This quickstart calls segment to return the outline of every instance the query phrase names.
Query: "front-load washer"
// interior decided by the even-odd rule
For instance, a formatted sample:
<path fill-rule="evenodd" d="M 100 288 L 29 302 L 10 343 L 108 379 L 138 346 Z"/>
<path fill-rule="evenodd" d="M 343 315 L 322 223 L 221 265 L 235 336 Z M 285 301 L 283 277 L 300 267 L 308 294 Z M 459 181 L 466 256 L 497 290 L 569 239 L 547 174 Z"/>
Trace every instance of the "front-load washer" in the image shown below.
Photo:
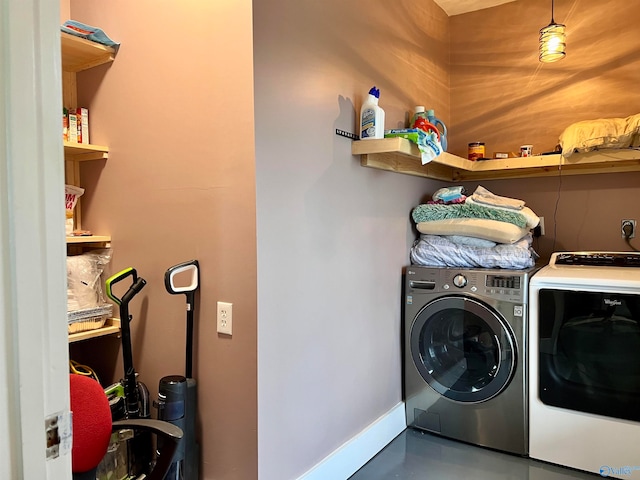
<path fill-rule="evenodd" d="M 557 252 L 552 255 L 549 264 L 536 273 L 530 283 L 530 457 L 536 459 L 616 478 L 640 479 L 640 254 L 633 252 Z"/>
<path fill-rule="evenodd" d="M 438 268 L 411 266 L 405 268 L 404 293 L 404 388 L 407 425 L 465 442 L 519 455 L 528 455 L 528 429 L 526 355 L 529 278 L 536 269 L 513 270 Z"/>

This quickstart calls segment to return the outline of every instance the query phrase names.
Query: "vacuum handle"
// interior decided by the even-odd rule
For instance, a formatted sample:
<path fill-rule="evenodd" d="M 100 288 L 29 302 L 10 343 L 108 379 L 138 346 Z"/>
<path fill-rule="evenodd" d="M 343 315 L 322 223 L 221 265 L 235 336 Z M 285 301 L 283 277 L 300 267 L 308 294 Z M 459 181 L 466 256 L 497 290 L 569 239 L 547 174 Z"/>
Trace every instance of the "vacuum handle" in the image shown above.
<path fill-rule="evenodd" d="M 121 300 L 124 304 L 128 304 L 133 298 L 136 295 L 143 289 L 147 282 L 141 277 L 137 278 L 127 291 L 123 296 Z"/>
<path fill-rule="evenodd" d="M 190 261 L 175 265 L 169 268 L 165 273 L 165 286 L 169 294 L 189 293 L 194 292 L 199 288 L 199 264 L 197 260 L 192 260 Z M 187 285 L 177 286 L 175 283 L 175 276 L 181 273 L 191 271 L 191 277 L 189 282 Z"/>
<path fill-rule="evenodd" d="M 170 267 L 165 273 L 165 286 L 169 294 L 175 294 L 184 293 L 186 296 L 187 323 L 186 346 L 186 375 L 189 379 L 192 374 L 193 338 L 195 299 L 195 293 L 199 286 L 199 264 L 198 260 L 191 260 Z M 176 286 L 175 281 L 175 276 L 184 272 L 191 272 L 191 277 L 188 285 Z"/>
<path fill-rule="evenodd" d="M 125 279 L 130 276 L 133 276 L 132 282 L 135 283 L 138 279 L 136 270 L 132 267 L 128 267 L 112 276 L 106 280 L 106 292 L 108 297 L 117 304 L 121 306 L 122 300 L 116 296 L 113 292 L 113 285 Z"/>

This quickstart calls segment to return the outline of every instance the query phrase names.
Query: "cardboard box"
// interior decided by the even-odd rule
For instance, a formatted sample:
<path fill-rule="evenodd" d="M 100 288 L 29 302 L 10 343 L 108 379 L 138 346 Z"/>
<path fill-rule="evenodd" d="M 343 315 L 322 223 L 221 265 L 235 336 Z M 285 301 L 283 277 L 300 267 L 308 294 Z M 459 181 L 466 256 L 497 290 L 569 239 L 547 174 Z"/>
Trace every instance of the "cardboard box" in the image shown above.
<path fill-rule="evenodd" d="M 76 108 L 76 114 L 78 125 L 78 143 L 86 144 L 90 143 L 89 139 L 88 112 L 88 108 Z"/>
<path fill-rule="evenodd" d="M 78 143 L 78 129 L 77 116 L 74 110 L 70 110 L 69 113 L 68 137 L 68 141 L 74 143 Z"/>

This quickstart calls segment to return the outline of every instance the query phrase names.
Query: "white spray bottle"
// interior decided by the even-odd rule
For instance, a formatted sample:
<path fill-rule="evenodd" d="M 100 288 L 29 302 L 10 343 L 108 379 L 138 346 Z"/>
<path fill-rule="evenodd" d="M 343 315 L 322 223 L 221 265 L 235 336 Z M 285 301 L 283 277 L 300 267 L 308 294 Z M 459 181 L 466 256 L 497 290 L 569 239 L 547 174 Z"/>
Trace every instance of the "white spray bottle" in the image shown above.
<path fill-rule="evenodd" d="M 379 139 L 384 138 L 384 129 L 385 115 L 384 111 L 378 104 L 380 92 L 374 85 L 369 92 L 367 100 L 364 103 L 361 108 L 360 115 L 360 140 L 371 139 Z"/>

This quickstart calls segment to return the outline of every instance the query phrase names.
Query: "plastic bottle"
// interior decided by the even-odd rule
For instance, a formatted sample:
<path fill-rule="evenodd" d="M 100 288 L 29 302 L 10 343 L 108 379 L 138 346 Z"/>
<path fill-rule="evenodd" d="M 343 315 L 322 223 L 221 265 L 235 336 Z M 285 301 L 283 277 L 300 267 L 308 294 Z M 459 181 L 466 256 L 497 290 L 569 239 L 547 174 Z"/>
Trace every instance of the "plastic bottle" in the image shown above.
<path fill-rule="evenodd" d="M 424 106 L 416 106 L 414 109 L 414 114 L 411 121 L 411 128 L 420 129 L 428 133 L 430 132 L 434 132 L 438 140 L 440 140 L 440 133 L 436 126 L 428 120 L 427 113 Z"/>
<path fill-rule="evenodd" d="M 447 129 L 445 125 L 442 121 L 435 117 L 434 109 L 429 109 L 426 114 L 429 122 L 434 125 L 440 130 L 440 141 L 443 151 L 447 151 Z"/>
<path fill-rule="evenodd" d="M 378 104 L 380 92 L 374 85 L 370 90 L 367 99 L 361 108 L 360 115 L 360 140 L 373 139 L 379 139 L 384 138 L 384 130 L 385 114 L 383 109 Z"/>
<path fill-rule="evenodd" d="M 418 124 L 416 123 L 420 124 L 423 120 L 427 122 L 428 122 L 427 116 L 426 114 L 425 107 L 423 106 L 415 106 L 414 109 L 414 113 L 411 120 L 411 128 L 420 128 Z"/>

